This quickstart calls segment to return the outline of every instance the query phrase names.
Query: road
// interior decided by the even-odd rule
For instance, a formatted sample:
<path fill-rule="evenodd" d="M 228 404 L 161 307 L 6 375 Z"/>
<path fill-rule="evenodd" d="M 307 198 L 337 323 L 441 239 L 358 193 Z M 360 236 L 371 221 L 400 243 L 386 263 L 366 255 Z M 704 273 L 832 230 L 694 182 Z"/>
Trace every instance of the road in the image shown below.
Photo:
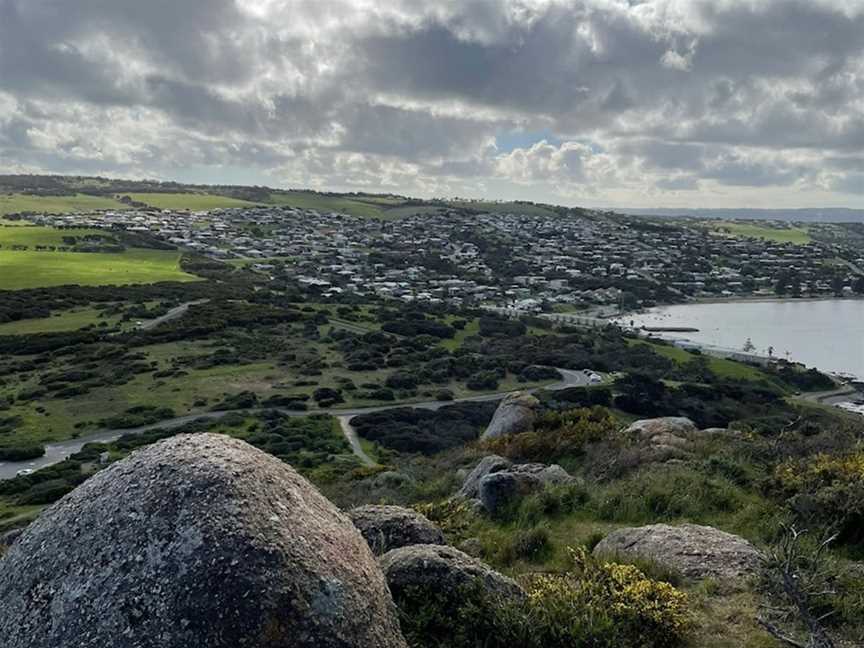
<path fill-rule="evenodd" d="M 210 300 L 206 299 L 193 301 L 182 304 L 169 310 L 166 314 L 154 319 L 143 322 L 138 328 L 141 330 L 150 330 L 157 327 L 162 324 L 182 317 L 188 310 L 190 306 L 204 303 Z"/>
<path fill-rule="evenodd" d="M 108 443 L 124 435 L 145 433 L 149 431 L 171 429 L 199 419 L 220 419 L 232 411 L 218 411 L 187 415 L 132 429 L 104 430 L 74 439 L 45 445 L 45 455 L 37 460 L 18 462 L 0 462 L 0 480 L 15 478 L 18 471 L 25 469 L 37 470 L 55 464 L 78 452 L 88 443 Z M 366 465 L 375 465 L 374 461 L 364 452 L 349 420 L 355 416 L 402 407 L 408 407 L 433 410 L 458 402 L 481 402 L 499 400 L 511 392 L 497 392 L 447 401 L 403 402 L 388 405 L 364 408 L 342 409 L 337 408 L 305 412 L 290 410 L 279 410 L 285 414 L 291 416 L 306 416 L 316 413 L 328 414 L 338 418 L 344 434 L 355 455 Z M 542 388 L 554 391 L 576 386 L 585 386 L 589 384 L 588 377 L 581 371 L 558 369 L 562 376 L 561 381 Z M 540 388 L 520 390 L 531 393 Z"/>

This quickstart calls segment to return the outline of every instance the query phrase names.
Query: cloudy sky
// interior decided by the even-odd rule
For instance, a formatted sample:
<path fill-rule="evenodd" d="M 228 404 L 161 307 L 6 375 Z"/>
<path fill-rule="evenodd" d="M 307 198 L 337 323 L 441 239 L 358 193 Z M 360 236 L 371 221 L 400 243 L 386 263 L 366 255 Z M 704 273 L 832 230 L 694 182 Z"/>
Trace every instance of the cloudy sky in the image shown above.
<path fill-rule="evenodd" d="M 443 196 L 491 197 L 601 206 L 787 207 L 842 206 L 864 208 L 864 0 L 126 0 L 0 0 L 0 172 L 73 173 Z"/>

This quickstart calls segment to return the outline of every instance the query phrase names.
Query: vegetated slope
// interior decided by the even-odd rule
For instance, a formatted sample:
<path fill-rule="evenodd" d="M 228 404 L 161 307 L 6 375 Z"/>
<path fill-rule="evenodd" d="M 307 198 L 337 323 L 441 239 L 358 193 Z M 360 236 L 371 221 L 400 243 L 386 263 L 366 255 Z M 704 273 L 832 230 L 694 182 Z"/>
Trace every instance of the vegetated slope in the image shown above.
<path fill-rule="evenodd" d="M 122 195 L 128 196 L 135 202 L 144 204 L 157 209 L 203 211 L 221 208 L 244 207 L 256 206 L 256 203 L 221 195 L 197 193 L 130 193 Z"/>
<path fill-rule="evenodd" d="M 272 204 L 289 206 L 304 209 L 313 209 L 324 212 L 333 211 L 366 218 L 383 218 L 386 212 L 386 205 L 379 204 L 371 201 L 356 200 L 346 196 L 330 194 L 322 194 L 304 191 L 291 191 L 289 192 L 275 192 L 271 194 L 269 201 Z"/>
<path fill-rule="evenodd" d="M 16 193 L 12 194 L 0 195 L 0 216 L 10 214 L 29 212 L 61 213 L 66 212 L 85 212 L 94 210 L 117 209 L 127 209 L 127 207 L 112 197 L 88 195 L 77 193 L 66 196 L 41 196 Z"/>
<path fill-rule="evenodd" d="M 741 238 L 757 238 L 780 243 L 792 243 L 798 245 L 804 245 L 812 241 L 809 231 L 805 228 L 780 226 L 772 227 L 751 223 L 744 223 L 728 221 L 722 221 L 705 224 L 711 229 L 717 232 Z"/>

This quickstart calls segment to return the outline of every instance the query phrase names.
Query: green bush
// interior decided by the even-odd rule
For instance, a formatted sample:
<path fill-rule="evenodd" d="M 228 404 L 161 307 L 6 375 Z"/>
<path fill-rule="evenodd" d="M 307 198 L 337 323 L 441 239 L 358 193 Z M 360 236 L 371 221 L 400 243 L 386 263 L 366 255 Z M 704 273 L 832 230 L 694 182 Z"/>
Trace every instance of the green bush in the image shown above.
<path fill-rule="evenodd" d="M 520 434 L 508 435 L 484 442 L 484 447 L 491 452 L 514 460 L 546 463 L 581 454 L 586 444 L 603 440 L 615 432 L 618 426 L 616 420 L 607 409 L 600 407 L 567 410 L 563 412 L 551 411 L 545 413 L 535 425 L 533 431 Z"/>
<path fill-rule="evenodd" d="M 570 549 L 571 568 L 567 573 L 531 575 L 521 581 L 527 595 L 523 601 L 503 601 L 492 596 L 480 586 L 466 588 L 456 596 L 430 596 L 428 592 L 400 591 L 396 598 L 403 632 L 410 645 L 420 648 L 509 648 L 515 646 L 522 648 L 672 648 L 686 644 L 692 624 L 687 596 L 668 583 L 652 580 L 634 566 L 600 561 L 591 557 L 583 550 Z"/>
<path fill-rule="evenodd" d="M 44 446 L 38 445 L 10 447 L 0 448 L 0 461 L 23 461 L 38 458 L 44 456 L 45 452 Z"/>
<path fill-rule="evenodd" d="M 508 537 L 506 542 L 502 543 L 498 552 L 497 561 L 506 564 L 511 564 L 519 560 L 538 562 L 548 557 L 552 549 L 552 543 L 548 529 L 542 526 L 538 526 L 525 530 L 517 530 Z"/>

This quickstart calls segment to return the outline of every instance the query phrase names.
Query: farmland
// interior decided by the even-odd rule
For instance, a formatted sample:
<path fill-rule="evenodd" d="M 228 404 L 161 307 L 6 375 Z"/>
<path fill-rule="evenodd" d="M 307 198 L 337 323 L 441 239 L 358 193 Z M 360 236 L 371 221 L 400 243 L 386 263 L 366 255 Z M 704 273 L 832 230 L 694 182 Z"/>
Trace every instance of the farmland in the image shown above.
<path fill-rule="evenodd" d="M 158 209 L 170 209 L 200 211 L 222 208 L 245 207 L 255 206 L 255 203 L 224 196 L 200 193 L 131 193 L 122 195 L 129 196 L 134 202 L 139 202 Z"/>
<path fill-rule="evenodd" d="M 270 204 L 289 206 L 304 209 L 314 209 L 320 211 L 335 211 L 349 214 L 354 216 L 368 218 L 379 218 L 386 217 L 386 205 L 352 199 L 344 197 L 297 191 L 299 192 L 271 193 Z"/>
<path fill-rule="evenodd" d="M 765 226 L 754 224 L 734 222 L 711 223 L 711 228 L 715 231 L 728 234 L 735 237 L 744 238 L 756 238 L 779 243 L 792 243 L 798 245 L 804 245 L 811 242 L 811 237 L 807 229 L 796 227 L 786 227 L 782 228 Z"/>
<path fill-rule="evenodd" d="M 66 196 L 35 196 L 19 194 L 0 195 L 0 216 L 17 213 L 30 212 L 62 213 L 69 212 L 85 212 L 93 210 L 114 209 L 126 209 L 123 204 L 111 198 L 78 194 Z"/>
<path fill-rule="evenodd" d="M 96 254 L 0 250 L 0 290 L 14 290 L 75 284 L 87 286 L 120 285 L 166 281 L 193 281 L 197 278 L 181 271 L 179 266 L 180 252 L 135 249 L 115 254 Z"/>

